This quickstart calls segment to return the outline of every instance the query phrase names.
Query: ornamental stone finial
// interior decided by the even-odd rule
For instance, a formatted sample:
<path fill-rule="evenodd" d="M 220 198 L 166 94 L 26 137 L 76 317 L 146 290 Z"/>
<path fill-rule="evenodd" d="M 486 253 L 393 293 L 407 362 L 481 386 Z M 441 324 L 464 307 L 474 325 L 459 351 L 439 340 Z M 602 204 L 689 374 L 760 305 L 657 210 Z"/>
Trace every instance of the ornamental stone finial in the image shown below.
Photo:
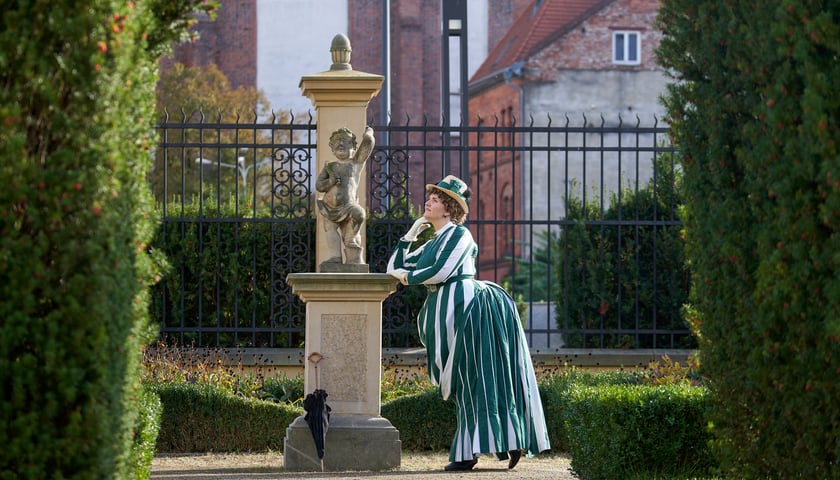
<path fill-rule="evenodd" d="M 348 37 L 342 34 L 337 34 L 332 41 L 330 50 L 333 62 L 330 69 L 331 71 L 346 70 L 352 70 L 350 59 L 352 50 L 350 42 Z"/>

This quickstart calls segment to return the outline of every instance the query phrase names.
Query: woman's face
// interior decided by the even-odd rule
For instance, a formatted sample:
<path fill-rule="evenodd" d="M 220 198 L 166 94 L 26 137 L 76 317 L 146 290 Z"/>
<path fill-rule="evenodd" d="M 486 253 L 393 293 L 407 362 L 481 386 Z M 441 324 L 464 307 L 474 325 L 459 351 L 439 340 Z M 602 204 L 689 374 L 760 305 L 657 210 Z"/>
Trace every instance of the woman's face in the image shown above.
<path fill-rule="evenodd" d="M 438 194 L 434 193 L 430 193 L 427 198 L 425 205 L 424 218 L 434 224 L 434 223 L 448 220 L 449 214 L 446 210 L 444 203 L 441 200 Z"/>

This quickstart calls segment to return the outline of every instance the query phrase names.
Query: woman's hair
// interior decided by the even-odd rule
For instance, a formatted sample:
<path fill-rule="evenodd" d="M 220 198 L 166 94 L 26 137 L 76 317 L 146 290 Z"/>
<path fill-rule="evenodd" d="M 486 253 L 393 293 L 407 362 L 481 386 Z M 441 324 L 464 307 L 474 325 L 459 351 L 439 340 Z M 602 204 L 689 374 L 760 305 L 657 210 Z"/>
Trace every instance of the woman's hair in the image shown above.
<path fill-rule="evenodd" d="M 427 195 L 436 194 L 444 206 L 446 211 L 450 214 L 450 218 L 453 223 L 460 225 L 466 220 L 466 214 L 457 201 L 448 195 L 441 192 L 436 191 L 432 188 Z M 471 189 L 467 188 L 463 195 L 468 202 L 471 195 Z"/>

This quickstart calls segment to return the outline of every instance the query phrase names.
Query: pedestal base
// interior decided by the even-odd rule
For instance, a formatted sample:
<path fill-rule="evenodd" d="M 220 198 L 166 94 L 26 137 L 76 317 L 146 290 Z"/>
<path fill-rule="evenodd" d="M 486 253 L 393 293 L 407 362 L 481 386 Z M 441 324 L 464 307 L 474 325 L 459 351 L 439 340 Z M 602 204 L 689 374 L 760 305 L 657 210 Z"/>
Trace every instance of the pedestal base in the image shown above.
<path fill-rule="evenodd" d="M 332 415 L 327 433 L 323 462 L 325 471 L 376 471 L 396 469 L 401 465 L 401 443 L 398 430 L 384 417 L 372 417 L 360 415 Z M 311 431 L 301 415 L 287 429 L 284 444 L 284 466 L 287 471 L 321 471 L 321 463 L 317 455 Z"/>

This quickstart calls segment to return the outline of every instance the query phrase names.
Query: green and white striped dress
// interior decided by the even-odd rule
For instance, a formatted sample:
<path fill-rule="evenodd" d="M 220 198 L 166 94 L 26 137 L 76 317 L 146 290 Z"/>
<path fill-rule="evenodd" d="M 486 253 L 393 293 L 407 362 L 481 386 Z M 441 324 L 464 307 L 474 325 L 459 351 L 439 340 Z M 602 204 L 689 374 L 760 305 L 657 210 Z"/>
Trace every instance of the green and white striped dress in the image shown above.
<path fill-rule="evenodd" d="M 419 336 L 428 354 L 428 372 L 431 379 L 438 386 L 444 399 L 452 398 L 456 405 L 457 429 L 450 452 L 450 461 L 472 460 L 479 453 L 496 453 L 499 459 L 507 459 L 509 450 L 525 450 L 529 455 L 550 449 L 545 420 L 533 367 L 520 320 L 512 298 L 496 283 L 475 280 L 475 259 L 478 249 L 467 227 L 450 223 L 437 231 L 434 238 L 417 249 L 410 251 L 411 243 L 401 239 L 389 262 L 388 270 L 408 269 L 407 284 L 412 285 L 425 285 L 430 291 L 418 317 Z"/>

